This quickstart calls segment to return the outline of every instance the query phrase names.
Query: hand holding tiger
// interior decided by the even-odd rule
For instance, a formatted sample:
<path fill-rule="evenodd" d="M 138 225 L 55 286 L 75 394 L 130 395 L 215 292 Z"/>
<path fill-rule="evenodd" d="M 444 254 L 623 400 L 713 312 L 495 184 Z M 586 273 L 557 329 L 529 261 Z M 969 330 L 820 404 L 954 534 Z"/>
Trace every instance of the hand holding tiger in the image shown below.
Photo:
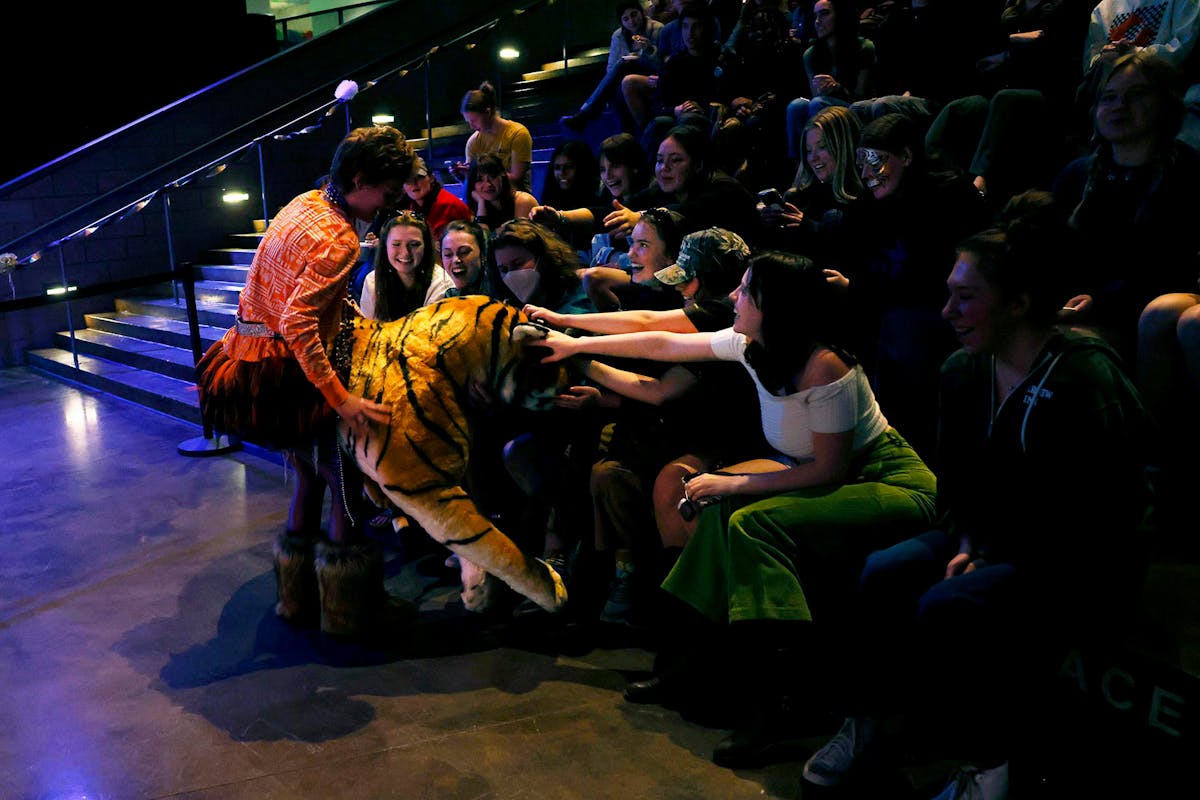
<path fill-rule="evenodd" d="M 539 348 L 550 350 L 550 354 L 541 359 L 541 363 L 550 363 L 559 361 L 583 351 L 579 349 L 580 340 L 566 334 L 552 330 L 547 330 L 544 337 L 536 343 Z"/>
<path fill-rule="evenodd" d="M 531 320 L 558 328 L 564 327 L 564 321 L 561 315 L 546 308 L 527 303 L 523 308 L 523 313 Z"/>
<path fill-rule="evenodd" d="M 385 404 L 377 403 L 351 394 L 343 403 L 336 408 L 335 412 L 345 420 L 355 435 L 361 438 L 366 436 L 369 431 L 369 425 L 373 422 L 383 424 L 389 422 L 391 414 L 391 407 Z"/>

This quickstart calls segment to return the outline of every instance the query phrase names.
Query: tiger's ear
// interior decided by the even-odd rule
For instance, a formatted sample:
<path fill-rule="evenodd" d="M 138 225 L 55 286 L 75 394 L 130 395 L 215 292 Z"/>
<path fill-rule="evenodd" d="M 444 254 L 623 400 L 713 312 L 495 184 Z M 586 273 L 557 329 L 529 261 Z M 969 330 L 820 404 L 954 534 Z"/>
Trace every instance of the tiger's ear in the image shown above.
<path fill-rule="evenodd" d="M 547 338 L 549 329 L 545 326 L 534 322 L 521 322 L 514 326 L 513 332 L 511 338 L 513 344 L 519 346 L 526 346 L 534 344 Z"/>

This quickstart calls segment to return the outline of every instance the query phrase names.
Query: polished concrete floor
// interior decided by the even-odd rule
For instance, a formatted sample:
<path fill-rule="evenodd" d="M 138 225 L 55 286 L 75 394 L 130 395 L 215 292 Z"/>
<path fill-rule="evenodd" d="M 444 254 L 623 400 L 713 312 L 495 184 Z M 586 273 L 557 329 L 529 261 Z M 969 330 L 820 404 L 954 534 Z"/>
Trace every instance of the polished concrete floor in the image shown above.
<path fill-rule="evenodd" d="M 180 456 L 176 445 L 197 435 L 197 428 L 110 396 L 17 368 L 0 371 L 0 546 L 0 798 L 7 800 L 110 800 L 114 798 L 619 798 L 791 798 L 819 796 L 801 782 L 798 761 L 760 770 L 732 771 L 712 765 L 709 753 L 726 731 L 702 726 L 660 707 L 628 705 L 621 696 L 626 680 L 650 668 L 653 654 L 630 642 L 527 638 L 463 610 L 446 575 L 410 564 L 389 571 L 389 589 L 421 603 L 421 617 L 400 639 L 378 646 L 335 642 L 279 623 L 272 613 L 271 539 L 282 528 L 289 488 L 278 460 L 248 451 L 208 458 Z M 1151 715 L 1176 728 L 1192 725 L 1193 688 L 1117 662 L 1123 676 L 1112 699 L 1118 716 Z M 1195 571 L 1174 577 L 1195 611 Z M 1195 659 L 1195 638 L 1184 648 L 1171 644 L 1178 659 Z M 1142 699 L 1154 684 L 1170 688 L 1167 699 Z M 1160 602 L 1179 608 L 1174 594 Z"/>
<path fill-rule="evenodd" d="M 800 796 L 799 764 L 739 774 L 711 764 L 710 751 L 724 731 L 697 726 L 659 707 L 630 706 L 621 699 L 627 676 L 649 669 L 653 655 L 638 647 L 573 648 L 569 654 L 513 643 L 457 604 L 452 584 L 407 573 L 389 578 L 389 589 L 424 603 L 411 640 L 377 648 L 332 642 L 278 623 L 272 612 L 271 539 L 282 528 L 289 491 L 281 465 L 251 452 L 204 458 L 180 456 L 176 445 L 197 436 L 197 428 L 115 398 L 17 368 L 0 371 L 0 437 L 4 441 L 0 491 L 0 799 L 93 800 L 116 798 L 431 798 L 751 798 Z"/>

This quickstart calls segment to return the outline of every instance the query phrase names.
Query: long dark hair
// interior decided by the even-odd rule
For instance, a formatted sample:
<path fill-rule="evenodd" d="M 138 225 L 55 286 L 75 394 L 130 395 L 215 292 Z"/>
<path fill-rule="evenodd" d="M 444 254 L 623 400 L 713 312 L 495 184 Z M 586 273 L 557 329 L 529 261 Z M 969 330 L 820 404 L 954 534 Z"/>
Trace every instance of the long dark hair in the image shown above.
<path fill-rule="evenodd" d="M 515 217 L 515 191 L 507 171 L 500 157 L 494 154 L 483 154 L 472 160 L 468 172 L 467 197 L 475 189 L 475 185 L 481 175 L 501 178 L 501 193 L 498 199 L 499 207 L 496 218 L 507 220 Z"/>
<path fill-rule="evenodd" d="M 619 0 L 616 4 L 616 11 L 617 23 L 622 38 L 625 42 L 627 47 L 633 48 L 633 34 L 626 30 L 620 21 L 626 10 L 637 10 L 643 15 L 643 32 L 645 32 L 646 26 L 649 17 L 644 6 L 640 0 Z"/>
<path fill-rule="evenodd" d="M 762 313 L 762 340 L 749 343 L 745 355 L 763 387 L 773 393 L 791 391 L 796 375 L 800 373 L 814 351 L 821 345 L 832 349 L 851 367 L 858 361 L 840 346 L 842 309 L 836 288 L 828 281 L 823 269 L 810 259 L 798 254 L 767 250 L 756 254 L 749 260 L 746 290 Z"/>
<path fill-rule="evenodd" d="M 854 0 L 829 0 L 835 17 L 834 28 L 830 35 L 836 40 L 836 50 L 831 54 L 827 40 L 817 38 L 812 42 L 814 64 L 821 65 L 828 64 L 838 81 L 849 91 L 853 91 L 862 63 L 861 51 L 858 40 L 859 14 Z M 815 0 L 808 5 L 815 5 Z"/>
<path fill-rule="evenodd" d="M 388 220 L 381 229 L 376 249 L 374 266 L 376 301 L 375 318 L 381 321 L 390 321 L 398 319 L 422 306 L 431 283 L 434 263 L 434 251 L 431 233 L 423 217 L 408 211 L 404 211 Z M 415 282 L 412 288 L 405 287 L 398 274 L 389 262 L 387 242 L 390 231 L 399 226 L 405 226 L 419 230 L 423 239 L 424 250 L 421 262 L 414 267 Z"/>
<path fill-rule="evenodd" d="M 585 142 L 578 140 L 568 140 L 559 144 L 553 152 L 549 160 L 549 166 L 545 175 L 539 202 L 557 209 L 570 209 L 590 206 L 596 204 L 598 193 L 599 175 L 597 159 Z M 554 175 L 554 162 L 560 155 L 565 156 L 575 164 L 575 182 L 571 188 L 565 190 L 560 187 Z"/>

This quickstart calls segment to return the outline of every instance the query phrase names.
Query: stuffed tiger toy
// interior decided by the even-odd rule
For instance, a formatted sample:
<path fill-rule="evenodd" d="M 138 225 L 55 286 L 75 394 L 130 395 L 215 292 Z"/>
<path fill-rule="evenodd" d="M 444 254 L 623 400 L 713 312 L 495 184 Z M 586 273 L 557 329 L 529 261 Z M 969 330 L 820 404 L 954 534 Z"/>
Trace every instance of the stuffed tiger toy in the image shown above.
<path fill-rule="evenodd" d="M 490 602 L 489 573 L 550 612 L 560 609 L 567 599 L 562 578 L 546 562 L 527 556 L 480 512 L 463 487 L 471 437 L 466 405 L 473 384 L 484 388 L 497 402 L 533 410 L 547 410 L 568 384 L 566 369 L 560 364 L 541 364 L 537 354 L 525 354 L 526 343 L 545 337 L 544 329 L 529 322 L 518 309 L 481 295 L 443 299 L 393 322 L 376 322 L 356 315 L 345 319 L 334 349 L 335 361 L 348 367 L 345 382 L 349 392 L 392 406 L 392 420 L 359 440 L 344 422 L 339 422 L 339 439 L 345 452 L 352 454 L 364 476 L 368 496 L 381 508 L 391 503 L 459 557 L 462 571 L 462 599 L 467 609 L 482 610 Z"/>

